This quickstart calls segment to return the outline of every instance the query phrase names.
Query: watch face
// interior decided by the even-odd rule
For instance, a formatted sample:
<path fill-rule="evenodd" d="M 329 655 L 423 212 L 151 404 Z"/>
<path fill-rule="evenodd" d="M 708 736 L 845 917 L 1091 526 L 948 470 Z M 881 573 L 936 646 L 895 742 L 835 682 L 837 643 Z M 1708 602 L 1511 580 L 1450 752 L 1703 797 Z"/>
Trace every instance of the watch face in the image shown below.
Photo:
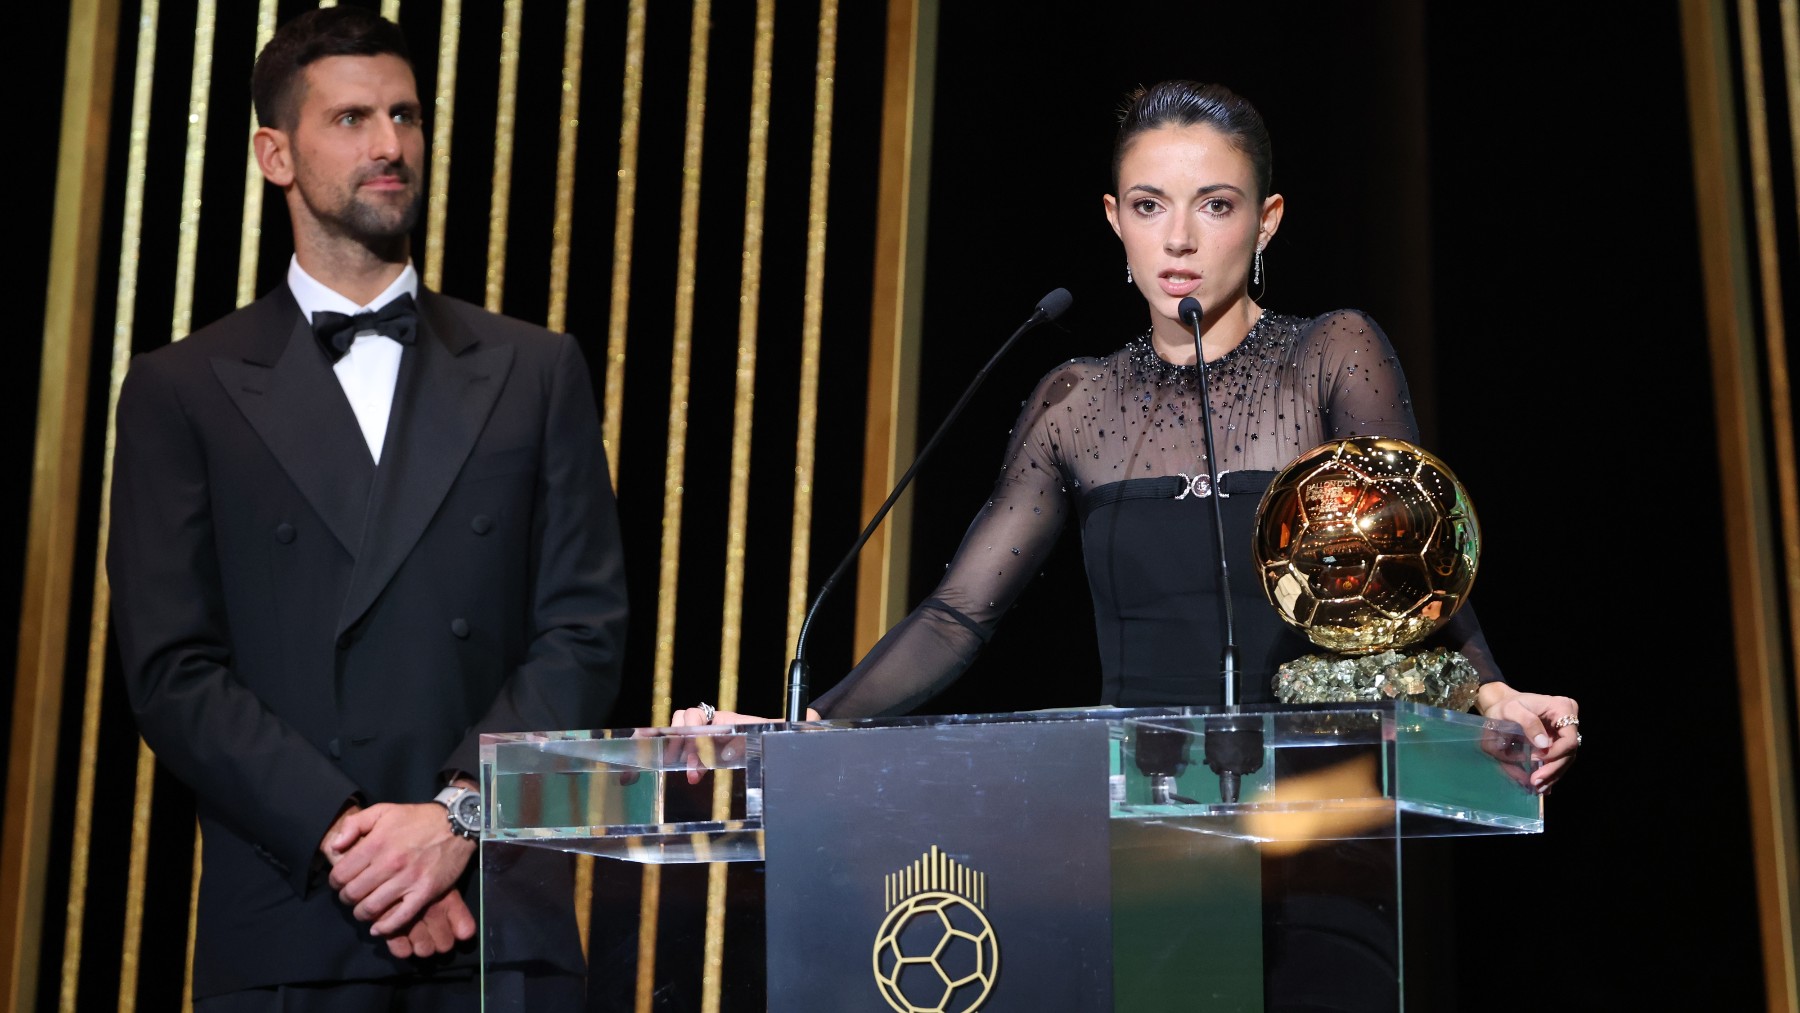
<path fill-rule="evenodd" d="M 471 792 L 460 797 L 453 805 L 452 813 L 457 822 L 471 831 L 479 831 L 482 825 L 481 810 L 481 796 L 477 793 Z"/>

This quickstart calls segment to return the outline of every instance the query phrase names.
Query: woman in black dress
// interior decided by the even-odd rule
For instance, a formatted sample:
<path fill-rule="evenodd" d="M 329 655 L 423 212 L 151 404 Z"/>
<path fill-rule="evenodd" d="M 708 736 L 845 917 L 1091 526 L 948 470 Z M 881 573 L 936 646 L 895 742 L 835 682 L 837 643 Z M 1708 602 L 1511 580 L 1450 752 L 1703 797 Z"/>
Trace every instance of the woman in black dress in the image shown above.
<path fill-rule="evenodd" d="M 1223 86 L 1176 80 L 1133 92 L 1122 109 L 1113 156 L 1113 192 L 1104 197 L 1106 215 L 1125 247 L 1124 275 L 1146 299 L 1150 325 L 1109 356 L 1071 359 L 1041 378 L 1011 432 L 1001 475 L 935 590 L 815 704 L 814 714 L 836 718 L 907 714 L 962 674 L 1045 560 L 1070 516 L 1079 523 L 1100 648 L 1103 705 L 1210 705 L 1222 703 L 1223 610 L 1210 497 L 1218 495 L 1230 571 L 1253 578 L 1252 531 L 1261 494 L 1286 464 L 1327 440 L 1370 434 L 1419 441 L 1402 366 L 1380 325 L 1354 308 L 1307 318 L 1266 311 L 1250 293 L 1260 281 L 1262 251 L 1281 224 L 1285 201 L 1271 189 L 1271 143 L 1255 107 Z M 1460 651 L 1481 675 L 1476 705 L 1482 716 L 1521 724 L 1540 764 L 1530 780 L 1542 792 L 1562 774 L 1578 746 L 1577 705 L 1571 698 L 1519 691 L 1505 682 L 1471 609 L 1465 606 L 1426 642 Z M 1268 703 L 1277 666 L 1316 649 L 1268 606 L 1254 578 L 1230 585 L 1242 703 Z M 1178 309 L 1190 296 L 1202 306 L 1200 343 L 1207 360 L 1207 403 L 1202 406 L 1193 330 Z M 676 725 L 759 721 L 753 717 L 690 707 L 674 715 Z M 1208 467 L 1206 423 L 1218 466 Z"/>

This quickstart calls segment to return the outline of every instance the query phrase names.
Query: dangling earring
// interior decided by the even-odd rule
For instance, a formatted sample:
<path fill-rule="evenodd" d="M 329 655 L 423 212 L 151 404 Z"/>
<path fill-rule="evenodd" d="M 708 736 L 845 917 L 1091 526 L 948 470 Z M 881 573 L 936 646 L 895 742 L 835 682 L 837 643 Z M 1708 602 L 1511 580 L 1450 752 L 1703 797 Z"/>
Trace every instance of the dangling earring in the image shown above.
<path fill-rule="evenodd" d="M 1253 284 L 1262 284 L 1263 259 L 1261 246 L 1255 252 Z"/>
<path fill-rule="evenodd" d="M 1129 285 L 1134 283 L 1131 267 L 1128 260 L 1126 267 L 1126 283 Z"/>

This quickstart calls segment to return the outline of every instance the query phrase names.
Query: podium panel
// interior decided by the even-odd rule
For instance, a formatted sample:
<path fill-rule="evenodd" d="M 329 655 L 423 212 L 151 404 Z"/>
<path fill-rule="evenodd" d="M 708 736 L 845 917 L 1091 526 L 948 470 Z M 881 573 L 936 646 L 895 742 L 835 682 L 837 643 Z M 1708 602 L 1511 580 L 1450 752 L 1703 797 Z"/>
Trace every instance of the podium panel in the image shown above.
<path fill-rule="evenodd" d="M 488 824 L 482 840 L 484 968 L 488 902 L 517 887 L 488 874 L 514 852 L 580 852 L 633 863 L 764 862 L 768 1009 L 1021 1010 L 1403 1010 L 1401 840 L 1412 837 L 1543 832 L 1542 800 L 1525 787 L 1531 766 L 1519 726 L 1399 701 L 1387 703 L 1233 708 L 1095 709 L 730 727 L 569 731 L 483 736 L 482 761 Z M 486 1009 L 514 1008 L 490 993 Z M 689 768 L 707 772 L 690 786 Z"/>
<path fill-rule="evenodd" d="M 1147 1010 L 1205 984 L 1215 1009 L 1260 1010 L 1258 856 L 1250 842 L 1174 830 L 1149 821 L 1109 819 L 1110 800 L 1101 792 L 1065 790 L 1110 769 L 1114 740 L 1103 721 L 868 729 L 855 736 L 765 738 L 766 818 L 782 826 L 767 848 L 768 991 L 772 1009 L 854 1009 L 868 1005 L 872 987 L 893 1009 Z M 855 848 L 823 849 L 820 841 L 858 840 Z"/>

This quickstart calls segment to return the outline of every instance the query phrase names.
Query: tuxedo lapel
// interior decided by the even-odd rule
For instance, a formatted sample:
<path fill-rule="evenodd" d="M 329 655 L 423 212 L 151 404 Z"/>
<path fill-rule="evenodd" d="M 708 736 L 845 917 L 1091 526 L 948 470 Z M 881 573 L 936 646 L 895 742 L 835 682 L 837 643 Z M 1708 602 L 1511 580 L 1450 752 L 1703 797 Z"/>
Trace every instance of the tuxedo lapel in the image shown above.
<path fill-rule="evenodd" d="M 509 373 L 514 353 L 510 345 L 483 344 L 430 292 L 420 292 L 419 340 L 404 355 L 381 466 L 376 471 L 368 504 L 367 520 L 348 591 L 338 622 L 338 633 L 344 632 L 365 613 L 414 548 L 451 487 L 482 430 Z"/>
<path fill-rule="evenodd" d="M 355 552 L 362 541 L 374 467 L 353 412 L 334 373 L 318 349 L 309 326 L 285 284 L 256 304 L 244 323 L 247 350 L 241 358 L 216 357 L 210 364 L 229 397 L 348 554 Z"/>

